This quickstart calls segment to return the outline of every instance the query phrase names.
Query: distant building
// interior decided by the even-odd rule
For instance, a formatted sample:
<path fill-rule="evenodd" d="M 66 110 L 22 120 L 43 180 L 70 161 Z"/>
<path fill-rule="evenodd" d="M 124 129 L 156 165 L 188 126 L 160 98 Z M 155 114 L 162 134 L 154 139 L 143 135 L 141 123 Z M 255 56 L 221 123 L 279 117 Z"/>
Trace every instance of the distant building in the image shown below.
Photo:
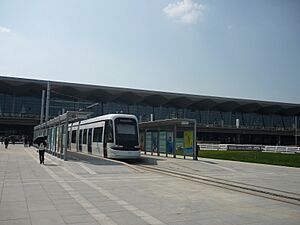
<path fill-rule="evenodd" d="M 125 88 L 120 88 L 50 81 L 51 89 L 49 115 L 50 119 L 68 110 L 81 110 L 93 112 L 92 116 L 118 112 L 134 114 L 138 117 L 140 121 L 145 121 L 172 118 L 189 118 L 196 119 L 198 124 L 197 136 L 202 142 L 219 143 L 272 144 L 291 145 L 295 144 L 295 118 L 298 119 L 298 127 L 300 127 L 300 104 L 294 104 L 264 101 L 251 100 L 195 95 L 142 90 Z M 0 76 L 0 136 L 16 134 L 17 135 L 32 135 L 33 127 L 40 122 L 42 91 L 47 89 L 47 81 Z"/>

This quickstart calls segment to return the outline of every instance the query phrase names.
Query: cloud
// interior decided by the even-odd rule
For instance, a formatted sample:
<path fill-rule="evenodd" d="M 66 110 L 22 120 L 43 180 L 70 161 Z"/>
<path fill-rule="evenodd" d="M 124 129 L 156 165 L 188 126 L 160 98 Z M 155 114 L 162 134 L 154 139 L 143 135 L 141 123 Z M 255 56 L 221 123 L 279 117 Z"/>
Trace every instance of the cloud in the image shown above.
<path fill-rule="evenodd" d="M 11 31 L 9 28 L 3 27 L 0 26 L 0 33 L 10 33 Z"/>
<path fill-rule="evenodd" d="M 202 14 L 205 8 L 202 4 L 199 4 L 192 1 L 194 0 L 182 0 L 182 1 L 175 3 L 171 3 L 166 6 L 163 11 L 168 17 L 176 19 L 184 23 L 191 24 L 196 24 L 199 18 Z"/>

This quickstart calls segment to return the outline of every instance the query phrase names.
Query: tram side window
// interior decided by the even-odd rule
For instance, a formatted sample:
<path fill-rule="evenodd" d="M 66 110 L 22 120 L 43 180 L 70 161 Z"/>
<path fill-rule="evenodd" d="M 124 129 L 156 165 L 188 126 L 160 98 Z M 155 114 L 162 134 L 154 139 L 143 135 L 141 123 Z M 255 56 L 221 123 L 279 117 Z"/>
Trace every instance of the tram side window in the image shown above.
<path fill-rule="evenodd" d="M 73 130 L 72 132 L 71 141 L 72 143 L 76 143 L 76 130 Z"/>
<path fill-rule="evenodd" d="M 83 134 L 83 144 L 86 144 L 87 142 L 87 129 L 84 129 Z"/>
<path fill-rule="evenodd" d="M 94 128 L 93 141 L 94 142 L 102 142 L 103 127 L 96 127 L 98 128 Z"/>

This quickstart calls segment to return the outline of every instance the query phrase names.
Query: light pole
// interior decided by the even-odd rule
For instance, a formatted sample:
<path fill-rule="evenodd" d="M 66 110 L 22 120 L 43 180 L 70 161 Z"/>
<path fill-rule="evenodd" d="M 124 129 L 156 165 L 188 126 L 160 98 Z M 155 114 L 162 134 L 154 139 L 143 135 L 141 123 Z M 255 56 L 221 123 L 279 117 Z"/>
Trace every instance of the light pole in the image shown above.
<path fill-rule="evenodd" d="M 298 118 L 297 120 L 297 115 L 295 115 L 295 146 L 297 147 L 298 146 L 297 139 L 298 138 L 297 131 L 298 124 L 297 126 L 297 124 L 298 120 L 297 122 Z"/>

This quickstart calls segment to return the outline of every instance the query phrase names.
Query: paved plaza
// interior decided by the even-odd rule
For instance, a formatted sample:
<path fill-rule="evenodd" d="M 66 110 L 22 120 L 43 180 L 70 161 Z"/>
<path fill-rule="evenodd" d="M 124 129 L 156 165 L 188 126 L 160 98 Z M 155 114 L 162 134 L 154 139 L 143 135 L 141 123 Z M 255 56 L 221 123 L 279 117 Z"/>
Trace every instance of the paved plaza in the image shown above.
<path fill-rule="evenodd" d="M 112 224 L 126 225 L 161 224 L 179 225 L 184 224 L 221 225 L 239 225 L 243 224 L 252 225 L 281 225 L 300 225 L 300 206 L 286 203 L 185 180 L 156 173 L 138 170 L 134 166 L 128 166 L 115 162 L 93 158 L 87 158 L 80 160 L 71 157 L 69 161 L 63 161 L 46 153 L 45 165 L 39 165 L 38 154 L 34 148 L 25 148 L 21 145 L 9 145 L 8 150 L 4 149 L 4 145 L 0 145 L 0 225 L 50 225 L 73 224 L 79 225 Z M 166 168 L 183 169 L 187 172 L 216 177 L 277 188 L 295 193 L 299 193 L 300 170 L 296 168 L 251 164 L 218 160 L 202 159 L 197 161 L 178 159 L 171 159 L 143 156 L 146 160 L 155 158 L 158 165 Z"/>
<path fill-rule="evenodd" d="M 211 159 L 207 158 L 201 158 L 197 161 L 191 160 L 175 159 L 170 156 L 168 158 L 162 157 L 152 156 L 148 153 L 145 163 L 149 162 L 150 165 L 152 162 L 159 167 L 171 170 L 181 171 L 186 173 L 212 177 L 214 178 L 227 180 L 265 187 L 298 194 L 300 198 L 300 168 L 271 165 L 252 163 L 248 163 L 235 161 Z"/>

